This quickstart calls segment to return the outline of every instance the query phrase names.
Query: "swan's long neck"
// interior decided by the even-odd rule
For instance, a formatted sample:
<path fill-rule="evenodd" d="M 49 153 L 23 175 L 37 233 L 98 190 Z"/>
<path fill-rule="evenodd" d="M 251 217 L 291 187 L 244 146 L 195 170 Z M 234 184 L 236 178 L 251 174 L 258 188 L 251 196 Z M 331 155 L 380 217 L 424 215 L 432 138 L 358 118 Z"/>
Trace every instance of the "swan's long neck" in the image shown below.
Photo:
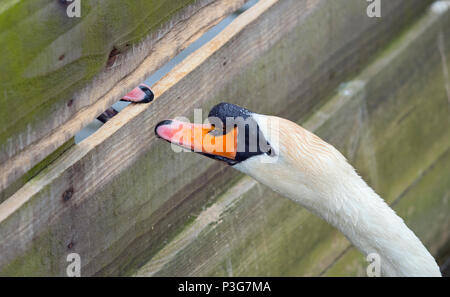
<path fill-rule="evenodd" d="M 355 172 L 352 177 L 347 177 L 328 193 L 329 197 L 322 199 L 328 205 L 310 205 L 313 211 L 338 229 L 365 255 L 376 253 L 380 258 L 380 267 L 383 276 L 441 276 L 440 271 L 434 259 L 413 232 L 408 228 L 404 222 Z"/>

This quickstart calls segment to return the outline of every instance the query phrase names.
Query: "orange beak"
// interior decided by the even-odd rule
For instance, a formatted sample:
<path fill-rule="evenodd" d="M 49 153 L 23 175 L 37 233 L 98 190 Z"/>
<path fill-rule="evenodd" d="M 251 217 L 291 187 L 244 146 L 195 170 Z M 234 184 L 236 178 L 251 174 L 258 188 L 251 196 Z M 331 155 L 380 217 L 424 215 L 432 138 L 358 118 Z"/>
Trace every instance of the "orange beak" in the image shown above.
<path fill-rule="evenodd" d="M 173 120 L 166 120 L 157 124 L 155 131 L 158 136 L 168 141 L 169 142 L 196 152 L 208 155 L 223 157 L 231 160 L 235 160 L 237 151 L 237 139 L 238 131 L 236 127 L 226 133 L 213 133 L 218 131 L 215 131 L 214 126 L 207 124 L 194 124 Z"/>

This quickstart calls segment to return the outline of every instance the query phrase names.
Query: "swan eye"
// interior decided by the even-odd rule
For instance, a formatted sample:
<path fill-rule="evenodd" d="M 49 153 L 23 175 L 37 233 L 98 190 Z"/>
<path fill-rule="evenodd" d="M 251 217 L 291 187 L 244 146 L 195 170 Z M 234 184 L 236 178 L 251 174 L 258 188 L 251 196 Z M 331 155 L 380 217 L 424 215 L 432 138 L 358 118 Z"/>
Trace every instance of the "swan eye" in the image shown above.
<path fill-rule="evenodd" d="M 275 153 L 273 152 L 271 147 L 269 147 L 268 151 L 266 153 L 268 156 L 273 157 L 275 156 Z"/>

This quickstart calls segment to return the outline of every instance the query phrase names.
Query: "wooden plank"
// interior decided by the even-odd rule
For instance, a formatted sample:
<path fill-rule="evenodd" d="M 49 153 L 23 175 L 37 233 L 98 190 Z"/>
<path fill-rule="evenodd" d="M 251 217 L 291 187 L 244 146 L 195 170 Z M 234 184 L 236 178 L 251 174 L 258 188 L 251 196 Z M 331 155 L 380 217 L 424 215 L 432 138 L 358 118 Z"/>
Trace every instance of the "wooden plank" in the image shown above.
<path fill-rule="evenodd" d="M 20 1 L 0 13 L 0 42 L 8 45 L 0 48 L 1 62 L 0 87 L 2 91 L 0 95 L 0 192 L 68 140 L 110 106 L 210 28 L 242 5 L 247 0 L 212 0 L 154 1 L 146 0 L 132 1 L 82 1 L 82 19 L 66 19 L 65 10 L 58 1 L 41 0 L 40 4 L 29 1 Z M 10 26 L 18 17 L 22 22 L 17 26 Z M 107 59 L 113 49 L 114 57 Z M 24 36 L 17 39 L 11 36 Z M 24 46 L 31 43 L 35 46 Z"/>
<path fill-rule="evenodd" d="M 448 11 L 444 16 L 429 13 L 353 81 L 341 87 L 340 92 L 303 124 L 340 149 L 366 178 L 377 181 L 375 185 L 377 191 L 385 194 L 388 201 L 436 257 L 444 252 L 450 241 L 450 206 L 449 202 L 450 196 L 450 135 L 449 98 L 446 86 L 449 80 L 444 69 L 450 68 L 450 62 L 445 58 L 450 52 L 450 41 L 441 38 L 450 34 L 450 20 Z M 180 233 L 137 272 L 136 276 L 201 276 L 248 275 L 273 276 L 318 275 L 336 276 L 365 275 L 367 264 L 362 256 L 339 232 L 304 209 L 264 187 L 249 178 L 245 177 L 219 198 L 217 202 L 201 213 L 191 225 Z M 396 159 L 386 158 L 393 154 Z"/>
<path fill-rule="evenodd" d="M 303 118 L 324 101 L 316 99 L 333 89 L 339 81 L 353 73 L 355 69 L 408 23 L 425 5 L 423 1 L 390 1 L 385 4 L 385 15 L 382 21 L 368 18 L 365 14 L 366 3 L 356 0 L 349 5 L 343 5 L 344 1 L 271 1 L 260 2 L 240 16 L 214 39 L 185 60 L 153 87 L 156 98 L 150 105 L 130 105 L 93 135 L 70 150 L 0 206 L 0 247 L 3 252 L 0 259 L 0 274 L 51 275 L 64 275 L 66 263 L 65 258 L 68 252 L 78 252 L 83 258 L 83 275 L 102 274 L 115 275 L 129 273 L 144 263 L 190 220 L 189 216 L 201 211 L 203 204 L 213 201 L 227 182 L 236 178 L 236 173 L 222 165 L 193 154 L 174 154 L 166 143 L 156 140 L 153 132 L 154 126 L 160 119 L 182 115 L 190 115 L 194 107 L 210 108 L 215 103 L 226 100 L 247 106 L 255 111 L 275 113 Z M 323 26 L 323 22 L 329 18 L 334 22 L 332 26 Z M 62 196 L 67 197 L 67 193 L 72 193 L 69 201 L 63 201 Z M 368 47 L 372 43 L 377 46 Z"/>
<path fill-rule="evenodd" d="M 295 203 L 282 197 L 248 177 L 244 177 L 212 205 L 200 214 L 193 223 L 156 254 L 152 259 L 137 272 L 135 276 L 256 276 L 314 275 L 319 273 L 326 268 L 326 263 L 334 260 L 335 255 L 329 252 L 331 247 L 338 248 L 334 243 L 338 234 L 328 225 L 312 214 Z M 342 248 L 347 245 L 338 241 Z"/>
<path fill-rule="evenodd" d="M 72 138 L 65 143 L 55 151 L 44 159 L 44 160 L 40 162 L 31 169 L 24 175 L 13 183 L 8 186 L 4 191 L 0 192 L 0 203 L 4 201 L 40 172 L 52 162 L 54 161 L 63 153 L 69 148 L 75 144 L 75 140 L 76 139 Z"/>

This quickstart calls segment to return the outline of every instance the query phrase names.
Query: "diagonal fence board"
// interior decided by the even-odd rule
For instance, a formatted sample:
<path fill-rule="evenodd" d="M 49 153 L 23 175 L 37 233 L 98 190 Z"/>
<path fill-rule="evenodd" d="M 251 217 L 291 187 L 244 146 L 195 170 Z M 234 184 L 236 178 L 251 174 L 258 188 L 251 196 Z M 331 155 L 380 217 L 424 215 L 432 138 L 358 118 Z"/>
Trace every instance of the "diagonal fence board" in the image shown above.
<path fill-rule="evenodd" d="M 190 115 L 194 107 L 210 108 L 215 103 L 226 100 L 247 106 L 256 111 L 304 117 L 323 102 L 316 98 L 330 91 L 343 79 L 351 74 L 378 49 L 422 11 L 425 5 L 423 1 L 389 1 L 385 6 L 383 21 L 368 18 L 365 14 L 366 4 L 356 0 L 344 8 L 343 1 L 262 1 L 241 15 L 219 35 L 184 61 L 153 87 L 157 98 L 150 105 L 130 105 L 93 135 L 68 151 L 10 198 L 0 205 L 0 274 L 51 275 L 64 275 L 66 266 L 65 256 L 72 251 L 82 254 L 84 275 L 101 274 L 115 275 L 129 273 L 144 263 L 190 220 L 204 205 L 212 202 L 227 187 L 228 177 L 233 182 L 237 174 L 220 164 L 192 154 L 174 154 L 168 145 L 155 139 L 153 129 L 158 120 L 179 115 Z M 331 13 L 333 26 L 322 26 Z M 333 76 L 329 73 L 334 69 L 340 69 Z M 371 42 L 377 45 L 366 50 Z M 66 202 L 62 197 L 71 197 Z"/>
<path fill-rule="evenodd" d="M 341 87 L 339 93 L 302 124 L 339 148 L 367 179 L 377 181 L 376 188 L 414 231 L 436 257 L 450 243 L 450 203 L 450 133 L 449 98 L 446 87 L 448 81 L 443 66 L 450 70 L 450 61 L 442 58 L 450 54 L 450 39 L 441 39 L 450 33 L 450 11 L 442 15 L 430 12 L 390 47 L 383 54 L 352 81 Z M 244 177 L 226 191 L 213 205 L 201 212 L 194 221 L 146 263 L 135 275 L 140 276 L 229 276 L 234 275 L 255 276 L 274 276 L 319 275 L 336 276 L 365 275 L 367 264 L 362 256 L 341 234 L 323 221 L 291 201 L 278 195 L 248 177 Z M 418 62 L 426 56 L 426 63 Z"/>
<path fill-rule="evenodd" d="M 44 0 L 26 2 L 22 0 L 0 13 L 0 34 L 0 43 L 7 44 L 0 49 L 1 61 L 0 86 L 2 90 L 0 97 L 0 193 L 68 140 L 110 106 L 215 24 L 244 4 L 246 0 L 215 0 L 154 1 L 146 0 L 132 1 L 82 1 L 82 18 L 68 19 L 60 2 Z M 22 22 L 16 26 L 9 26 L 11 16 L 19 16 Z M 23 46 L 23 42 L 30 43 L 35 46 Z M 15 46 L 24 51 L 19 54 Z M 11 37 L 21 35 L 20 39 Z"/>

